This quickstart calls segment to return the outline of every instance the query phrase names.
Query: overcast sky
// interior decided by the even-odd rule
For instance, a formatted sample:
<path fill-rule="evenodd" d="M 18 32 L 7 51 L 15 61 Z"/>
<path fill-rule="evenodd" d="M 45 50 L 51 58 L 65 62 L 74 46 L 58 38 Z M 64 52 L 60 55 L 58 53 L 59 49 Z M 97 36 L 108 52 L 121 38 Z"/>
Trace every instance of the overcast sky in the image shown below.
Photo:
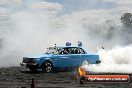
<path fill-rule="evenodd" d="M 57 3 L 58 4 L 62 6 L 63 8 L 63 12 L 66 13 L 70 13 L 78 11 L 91 10 L 95 10 L 104 9 L 109 10 L 113 9 L 117 11 L 125 12 L 126 11 L 131 12 L 132 2 L 131 0 L 0 0 L 0 5 L 1 5 L 0 7 L 2 7 L 2 4 L 13 4 L 13 6 L 9 8 L 16 7 L 18 8 L 13 8 L 13 10 L 19 10 L 23 9 L 27 7 L 32 3 L 43 2 L 49 2 L 53 4 Z"/>
<path fill-rule="evenodd" d="M 12 16 L 9 17 L 18 21 L 18 19 L 28 16 L 26 15 L 29 14 L 33 16 L 33 14 L 36 15 L 41 14 L 42 18 L 50 18 L 50 20 L 54 20 L 56 21 L 50 24 L 52 24 L 61 26 L 64 25 L 69 25 L 69 30 L 72 26 L 71 25 L 72 24 L 77 22 L 78 22 L 79 25 L 87 26 L 92 29 L 91 26 L 97 24 L 102 24 L 106 22 L 107 20 L 111 20 L 115 23 L 121 25 L 121 20 L 120 22 L 121 14 L 122 16 L 125 12 L 129 12 L 132 13 L 132 1 L 130 0 L 0 0 L 0 16 L 7 15 L 7 14 Z M 27 17 L 28 18 L 32 16 Z M 73 25 L 76 26 L 78 26 L 77 25 Z M 21 13 L 21 16 L 19 16 L 20 15 Z M 18 17 L 17 19 L 17 15 Z M 60 29 L 62 29 L 61 27 Z M 38 16 L 37 17 L 38 19 Z"/>

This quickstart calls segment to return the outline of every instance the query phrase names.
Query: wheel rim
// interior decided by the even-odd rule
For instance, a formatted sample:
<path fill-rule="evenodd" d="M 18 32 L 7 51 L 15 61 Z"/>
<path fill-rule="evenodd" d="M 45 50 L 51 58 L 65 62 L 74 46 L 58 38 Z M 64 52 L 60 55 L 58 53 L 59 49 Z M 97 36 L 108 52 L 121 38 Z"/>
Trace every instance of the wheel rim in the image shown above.
<path fill-rule="evenodd" d="M 46 72 L 50 72 L 52 69 L 52 64 L 48 62 L 46 62 L 45 65 L 45 70 Z"/>

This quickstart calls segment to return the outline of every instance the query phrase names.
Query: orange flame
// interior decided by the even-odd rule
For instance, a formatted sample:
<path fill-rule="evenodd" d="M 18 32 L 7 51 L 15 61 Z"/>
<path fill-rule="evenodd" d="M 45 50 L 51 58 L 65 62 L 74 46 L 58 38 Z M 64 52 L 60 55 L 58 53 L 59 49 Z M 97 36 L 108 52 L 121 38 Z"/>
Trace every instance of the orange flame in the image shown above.
<path fill-rule="evenodd" d="M 84 69 L 80 67 L 78 68 L 78 72 L 80 76 L 84 76 L 86 73 Z"/>

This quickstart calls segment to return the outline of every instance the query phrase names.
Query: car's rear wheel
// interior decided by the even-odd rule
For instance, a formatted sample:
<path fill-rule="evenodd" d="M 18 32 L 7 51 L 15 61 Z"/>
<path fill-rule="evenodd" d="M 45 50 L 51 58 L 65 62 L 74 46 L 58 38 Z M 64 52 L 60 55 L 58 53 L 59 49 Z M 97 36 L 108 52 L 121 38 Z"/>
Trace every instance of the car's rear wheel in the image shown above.
<path fill-rule="evenodd" d="M 54 68 L 53 64 L 49 61 L 47 61 L 43 63 L 42 68 L 43 72 L 48 73 L 53 72 Z"/>

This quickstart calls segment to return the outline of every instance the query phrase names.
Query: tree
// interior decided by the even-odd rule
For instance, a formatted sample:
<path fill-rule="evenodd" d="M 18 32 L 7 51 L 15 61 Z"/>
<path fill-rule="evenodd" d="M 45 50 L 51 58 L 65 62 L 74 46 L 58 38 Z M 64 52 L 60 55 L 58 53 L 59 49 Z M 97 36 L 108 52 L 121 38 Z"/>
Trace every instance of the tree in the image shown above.
<path fill-rule="evenodd" d="M 121 31 L 122 35 L 121 36 L 124 42 L 124 44 L 131 44 L 132 42 L 132 36 L 131 38 L 132 30 L 132 14 L 130 13 L 124 13 L 121 17 L 121 23 L 123 23 L 123 28 L 122 26 L 123 30 Z"/>
<path fill-rule="evenodd" d="M 122 23 L 127 26 L 130 25 L 132 25 L 132 14 L 130 13 L 124 13 L 121 17 L 121 23 Z"/>

